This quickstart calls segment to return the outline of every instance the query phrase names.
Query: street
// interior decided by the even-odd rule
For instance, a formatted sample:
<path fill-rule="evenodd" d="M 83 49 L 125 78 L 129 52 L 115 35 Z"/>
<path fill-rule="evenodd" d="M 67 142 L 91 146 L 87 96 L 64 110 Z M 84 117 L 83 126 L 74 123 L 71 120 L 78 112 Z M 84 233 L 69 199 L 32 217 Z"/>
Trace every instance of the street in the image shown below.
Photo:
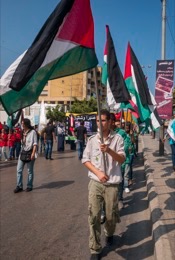
<path fill-rule="evenodd" d="M 51 260 L 64 260 L 75 259 L 80 260 L 89 259 L 90 255 L 88 244 L 89 229 L 88 226 L 88 181 L 87 170 L 78 159 L 77 152 L 70 151 L 67 144 L 65 153 L 53 153 L 54 161 L 45 160 L 44 156 L 39 156 L 36 162 L 35 167 L 34 187 L 33 191 L 28 193 L 24 191 L 18 194 L 14 194 L 13 191 L 16 185 L 16 162 L 1 162 L 1 187 L 0 191 L 1 195 L 1 259 L 6 260 L 23 260 L 32 259 L 40 260 L 44 259 Z M 143 164 L 143 155 L 139 151 L 139 156 L 135 159 L 134 166 L 134 182 L 131 192 L 125 195 L 125 207 L 121 212 L 121 223 L 117 225 L 114 240 L 114 245 L 110 248 L 104 248 L 102 254 L 102 259 L 114 260 L 119 259 L 139 260 L 144 259 L 154 259 L 153 255 L 154 247 L 152 240 L 150 214 L 148 204 L 145 175 Z M 24 190 L 25 188 L 27 175 L 25 169 L 24 180 Z M 102 227 L 102 243 L 104 247 L 104 241 L 103 226 Z M 143 150 L 139 142 L 140 150 Z"/>

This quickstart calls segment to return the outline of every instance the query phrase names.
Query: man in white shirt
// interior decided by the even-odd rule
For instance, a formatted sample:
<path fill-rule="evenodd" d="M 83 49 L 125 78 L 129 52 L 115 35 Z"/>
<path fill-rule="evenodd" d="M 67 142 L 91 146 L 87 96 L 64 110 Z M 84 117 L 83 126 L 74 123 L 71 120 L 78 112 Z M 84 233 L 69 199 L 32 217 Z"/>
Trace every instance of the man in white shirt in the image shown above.
<path fill-rule="evenodd" d="M 90 232 L 89 245 L 91 253 L 91 259 L 100 259 L 100 254 L 102 250 L 100 241 L 101 229 L 101 212 L 102 204 L 105 203 L 106 221 L 104 225 L 104 230 L 106 238 L 106 242 L 107 246 L 111 245 L 113 241 L 113 235 L 115 231 L 116 223 L 119 222 L 118 209 L 118 184 L 122 181 L 121 170 L 121 164 L 125 161 L 125 156 L 123 139 L 121 136 L 110 130 L 111 123 L 109 110 L 102 110 L 101 113 L 102 129 L 104 141 L 104 144 L 101 143 L 101 139 L 99 133 L 90 137 L 84 150 L 82 162 L 89 170 L 88 175 L 90 179 L 89 187 L 89 218 Z M 106 173 L 104 169 L 103 153 L 105 153 L 106 169 Z M 99 128 L 99 117 L 97 114 L 97 125 Z"/>

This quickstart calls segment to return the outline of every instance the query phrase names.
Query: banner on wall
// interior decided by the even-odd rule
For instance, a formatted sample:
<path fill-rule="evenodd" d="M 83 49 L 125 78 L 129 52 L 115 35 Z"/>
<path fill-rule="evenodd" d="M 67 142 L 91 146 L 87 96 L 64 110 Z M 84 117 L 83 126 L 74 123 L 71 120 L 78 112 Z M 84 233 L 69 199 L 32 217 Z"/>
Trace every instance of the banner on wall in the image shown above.
<path fill-rule="evenodd" d="M 172 115 L 173 95 L 173 89 L 174 69 L 174 60 L 159 60 L 157 61 L 156 72 L 156 78 L 155 95 L 155 99 L 157 103 L 157 109 L 159 116 L 163 119 L 171 119 Z"/>
<path fill-rule="evenodd" d="M 66 132 L 68 133 L 69 128 L 72 126 L 75 128 L 77 128 L 80 124 L 81 121 L 84 121 L 84 126 L 86 127 L 87 131 L 87 136 L 90 136 L 96 133 L 97 132 L 96 117 L 96 113 L 92 114 L 83 114 L 81 115 L 71 114 L 66 117 Z M 73 125 L 72 123 L 73 121 Z"/>

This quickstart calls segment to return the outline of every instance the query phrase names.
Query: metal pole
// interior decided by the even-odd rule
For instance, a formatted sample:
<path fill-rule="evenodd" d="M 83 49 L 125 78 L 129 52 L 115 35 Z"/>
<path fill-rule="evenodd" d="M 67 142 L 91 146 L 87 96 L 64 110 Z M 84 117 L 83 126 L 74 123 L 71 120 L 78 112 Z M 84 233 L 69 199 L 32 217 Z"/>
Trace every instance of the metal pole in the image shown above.
<path fill-rule="evenodd" d="M 161 58 L 163 60 L 165 60 L 166 52 L 166 0 L 162 0 L 162 43 Z"/>
<path fill-rule="evenodd" d="M 70 89 L 70 110 L 71 112 L 71 107 L 72 101 L 71 103 L 72 95 L 72 76 L 71 76 Z"/>
<path fill-rule="evenodd" d="M 161 0 L 162 4 L 162 41 L 161 58 L 163 60 L 165 60 L 166 41 L 166 0 Z M 162 156 L 164 155 L 164 145 L 163 141 L 164 135 L 164 122 L 163 124 L 160 128 L 159 137 L 159 155 Z"/>
<path fill-rule="evenodd" d="M 97 83 L 97 69 L 95 66 L 94 71 L 95 87 L 96 91 L 97 105 L 98 114 L 99 118 L 99 123 L 101 142 L 103 145 L 104 141 L 103 135 L 102 128 L 101 114 L 100 111 L 101 109 L 100 104 L 99 91 Z M 103 151 L 103 155 L 104 169 L 106 175 L 106 163 L 105 154 Z"/>

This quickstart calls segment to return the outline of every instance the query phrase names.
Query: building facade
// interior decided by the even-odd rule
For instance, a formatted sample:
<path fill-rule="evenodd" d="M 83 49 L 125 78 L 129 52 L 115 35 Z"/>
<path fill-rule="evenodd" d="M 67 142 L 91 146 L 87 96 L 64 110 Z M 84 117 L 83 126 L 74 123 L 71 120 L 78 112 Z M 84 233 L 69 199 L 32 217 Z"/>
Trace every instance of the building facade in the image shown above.
<path fill-rule="evenodd" d="M 64 106 L 65 111 L 69 111 L 73 103 L 75 98 L 79 100 L 83 100 L 85 99 L 89 100 L 92 97 L 96 98 L 95 77 L 95 71 L 96 73 L 97 85 L 99 93 L 99 96 L 101 101 L 105 101 L 106 97 L 106 87 L 101 84 L 101 78 L 102 68 L 98 66 L 96 70 L 92 69 L 73 75 L 49 81 L 47 85 L 46 85 L 38 99 L 38 103 L 41 103 L 41 101 L 44 101 L 44 103 L 59 105 Z"/>

